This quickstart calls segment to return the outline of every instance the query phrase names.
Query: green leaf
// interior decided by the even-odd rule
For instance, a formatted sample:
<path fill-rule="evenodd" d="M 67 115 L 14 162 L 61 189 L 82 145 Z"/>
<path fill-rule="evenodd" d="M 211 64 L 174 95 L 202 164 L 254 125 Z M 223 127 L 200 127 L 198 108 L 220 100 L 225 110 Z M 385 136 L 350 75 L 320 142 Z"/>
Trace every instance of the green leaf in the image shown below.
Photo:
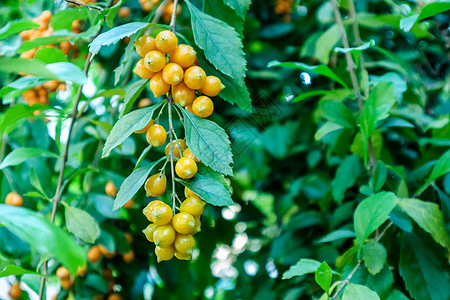
<path fill-rule="evenodd" d="M 197 173 L 192 179 L 188 180 L 184 180 L 179 178 L 174 179 L 190 189 L 195 193 L 199 195 L 203 200 L 212 205 L 219 206 L 226 206 L 234 204 L 231 198 L 230 192 L 218 181 L 206 176 Z"/>
<path fill-rule="evenodd" d="M 23 275 L 24 274 L 28 274 L 41 275 L 43 275 L 34 271 L 28 270 L 27 270 L 15 265 L 7 265 L 4 269 L 0 271 L 0 278 L 3 277 L 12 275 L 17 276 Z"/>
<path fill-rule="evenodd" d="M 433 168 L 430 176 L 427 181 L 427 182 L 431 182 L 444 175 L 450 172 L 450 150 L 449 150 L 443 154 L 439 159 L 435 166 Z"/>
<path fill-rule="evenodd" d="M 315 280 L 320 287 L 327 293 L 327 296 L 329 294 L 329 290 L 331 286 L 332 278 L 332 273 L 331 269 L 327 263 L 323 262 L 317 269 L 315 273 Z"/>
<path fill-rule="evenodd" d="M 318 243 L 323 243 L 332 242 L 341 239 L 352 238 L 356 237 L 355 233 L 353 231 L 344 229 L 338 229 L 340 230 L 336 230 L 328 234 L 319 240 Z"/>
<path fill-rule="evenodd" d="M 433 16 L 437 14 L 442 13 L 450 9 L 450 2 L 444 1 L 438 1 L 440 2 L 436 2 L 430 3 L 423 7 L 420 13 L 412 16 L 401 19 L 400 24 L 400 28 L 404 30 L 406 32 L 410 31 L 413 26 L 418 22 L 422 20 Z"/>
<path fill-rule="evenodd" d="M 383 245 L 375 241 L 370 241 L 364 245 L 363 250 L 363 254 L 365 265 L 369 272 L 374 275 L 378 274 L 383 268 L 386 262 L 387 256 L 387 251 Z"/>
<path fill-rule="evenodd" d="M 71 63 L 65 62 L 59 62 L 55 63 L 47 64 L 46 68 L 54 74 L 60 79 L 64 81 L 69 81 L 82 85 L 86 83 L 87 81 L 87 77 L 81 69 L 77 66 Z"/>
<path fill-rule="evenodd" d="M 403 293 L 398 290 L 396 290 L 394 289 L 389 295 L 386 299 L 387 300 L 409 300 L 409 298 L 403 294 Z"/>
<path fill-rule="evenodd" d="M 340 125 L 347 128 L 354 128 L 356 125 L 356 123 L 351 112 L 344 103 L 331 100 L 320 101 L 320 108 L 323 110 L 325 118 L 326 118 L 330 121 Z"/>
<path fill-rule="evenodd" d="M 144 89 L 146 85 L 149 81 L 148 79 L 142 79 L 133 83 L 126 89 L 126 93 L 124 101 L 124 104 L 120 110 L 119 118 L 121 118 L 123 115 L 128 113 L 132 107 L 134 103 L 138 97 Z"/>
<path fill-rule="evenodd" d="M 93 244 L 97 239 L 100 235 L 100 228 L 97 222 L 90 214 L 83 210 L 75 207 L 71 207 L 68 203 L 62 202 L 65 208 L 65 216 L 66 224 L 68 231 L 72 233 L 77 237 L 86 242 Z"/>
<path fill-rule="evenodd" d="M 345 82 L 325 64 L 314 66 L 310 66 L 303 63 L 295 62 L 285 62 L 273 61 L 268 63 L 268 68 L 275 67 L 283 67 L 296 68 L 305 71 L 313 72 L 327 77 L 339 83 L 343 86 L 348 89 L 349 88 Z"/>
<path fill-rule="evenodd" d="M 96 55 L 99 51 L 101 47 L 117 43 L 117 42 L 126 37 L 130 36 L 135 33 L 139 30 L 145 28 L 151 24 L 144 22 L 132 22 L 126 24 L 115 27 L 108 31 L 97 36 L 89 45 L 89 50 L 92 54 L 92 57 Z"/>
<path fill-rule="evenodd" d="M 47 106 L 41 105 L 34 105 L 31 107 L 25 104 L 17 104 L 9 108 L 3 116 L 4 116 L 0 121 L 0 131 L 1 133 L 5 132 L 8 133 L 15 129 L 16 127 L 20 125 L 30 117 L 31 117 L 34 111 L 47 108 Z"/>
<path fill-rule="evenodd" d="M 0 169 L 2 169 L 9 166 L 13 166 L 18 165 L 25 161 L 29 159 L 38 157 L 40 156 L 45 157 L 49 157 L 58 158 L 59 156 L 54 153 L 44 149 L 34 148 L 29 148 L 23 147 L 25 148 L 18 148 L 9 153 L 3 160 L 0 165 Z"/>
<path fill-rule="evenodd" d="M 292 101 L 292 103 L 294 103 L 299 102 L 312 97 L 322 95 L 328 95 L 332 97 L 337 94 L 342 94 L 344 95 L 343 99 L 344 98 L 350 97 L 351 93 L 351 91 L 346 89 L 340 89 L 336 90 L 313 90 L 309 92 L 302 93 L 295 97 Z"/>
<path fill-rule="evenodd" d="M 282 279 L 285 280 L 290 279 L 296 276 L 302 276 L 306 274 L 313 273 L 315 273 L 321 264 L 320 262 L 315 260 L 309 259 L 302 259 L 295 265 L 290 267 L 289 271 L 284 272 Z"/>
<path fill-rule="evenodd" d="M 383 186 L 386 180 L 387 176 L 387 169 L 384 163 L 380 160 L 376 164 L 373 177 L 373 190 L 374 192 L 378 192 Z"/>
<path fill-rule="evenodd" d="M 55 48 L 50 48 L 44 47 L 36 51 L 34 58 L 40 60 L 45 63 L 50 64 L 50 63 L 63 62 L 68 62 L 67 58 L 63 52 L 59 49 Z"/>
<path fill-rule="evenodd" d="M 23 76 L 3 87 L 0 91 L 0 97 L 5 97 L 7 96 L 12 98 L 17 97 L 23 93 L 24 91 L 47 82 L 47 81 L 48 80 L 33 76 Z"/>
<path fill-rule="evenodd" d="M 450 299 L 450 291 L 447 284 L 450 280 L 448 268 L 446 268 L 448 262 L 444 260 L 434 252 L 431 246 L 423 241 L 413 233 L 404 233 L 401 247 L 399 267 L 400 274 L 404 280 L 406 288 L 413 299 L 434 300 Z"/>
<path fill-rule="evenodd" d="M 388 219 L 390 213 L 396 205 L 396 201 L 397 197 L 392 192 L 380 192 L 380 193 L 372 195 L 361 202 L 356 209 L 354 215 L 354 225 L 357 238 L 358 252 L 358 259 L 366 237 L 367 238 Z"/>
<path fill-rule="evenodd" d="M 243 31 L 244 25 L 243 20 L 239 15 L 238 17 L 237 11 L 226 5 L 223 0 L 210 0 L 208 1 L 203 1 L 203 12 L 212 16 L 225 22 L 232 27 L 241 35 Z"/>
<path fill-rule="evenodd" d="M 196 44 L 203 50 L 206 57 L 215 67 L 223 73 L 233 78 L 238 84 L 243 85 L 245 76 L 246 66 L 246 61 L 244 55 L 242 42 L 234 29 L 224 22 L 202 12 L 193 5 L 189 1 L 185 1 L 189 9 L 191 16 L 191 24 Z"/>
<path fill-rule="evenodd" d="M 232 175 L 232 169 L 230 165 L 233 162 L 229 139 L 225 131 L 215 123 L 206 119 L 203 119 L 194 115 L 182 108 L 180 109 L 184 117 L 184 122 L 186 141 L 188 147 L 194 155 L 206 165 L 214 170 L 227 175 Z"/>
<path fill-rule="evenodd" d="M 346 287 L 343 296 L 342 300 L 363 300 L 361 299 L 368 300 L 380 300 L 379 296 L 373 291 L 368 288 L 368 287 L 361 285 L 349 283 Z"/>
<path fill-rule="evenodd" d="M 75 19 L 84 20 L 88 18 L 87 11 L 89 9 L 82 7 L 77 8 L 79 9 L 75 9 L 57 10 L 52 16 L 50 22 L 51 27 L 56 31 L 56 30 L 65 29 L 70 31 L 72 28 L 72 24 Z"/>
<path fill-rule="evenodd" d="M 34 188 L 36 188 L 42 195 L 45 199 L 50 200 L 43 188 L 38 176 L 37 176 L 36 172 L 34 168 L 31 168 L 29 172 L 29 176 L 30 182 Z"/>
<path fill-rule="evenodd" d="M 105 18 L 106 19 L 106 23 L 108 27 L 113 27 L 114 22 L 114 18 L 116 17 L 118 11 L 122 5 L 122 0 L 119 0 L 110 8 Z"/>
<path fill-rule="evenodd" d="M 113 210 L 117 210 L 130 200 L 136 193 L 144 184 L 148 176 L 154 167 L 160 162 L 167 158 L 164 156 L 158 160 L 149 164 L 140 167 L 135 170 L 125 179 L 120 187 L 119 191 L 114 202 Z"/>
<path fill-rule="evenodd" d="M 22 19 L 20 20 L 16 20 L 8 22 L 4 27 L 0 29 L 0 40 L 2 40 L 10 36 L 21 32 L 27 30 L 40 28 L 40 25 L 36 24 L 30 20 Z"/>
<path fill-rule="evenodd" d="M 319 37 L 316 42 L 314 55 L 322 64 L 328 65 L 330 57 L 330 53 L 331 53 L 334 47 L 340 39 L 339 27 L 336 23 L 323 33 Z"/>
<path fill-rule="evenodd" d="M 338 130 L 342 130 L 343 128 L 342 126 L 332 122 L 327 122 L 322 125 L 322 127 L 316 132 L 315 136 L 315 140 L 320 140 L 324 137 L 330 133 Z"/>
<path fill-rule="evenodd" d="M 423 201 L 418 199 L 398 199 L 398 204 L 401 209 L 405 212 L 423 229 L 429 233 L 434 238 L 436 242 L 445 247 L 449 247 L 449 240 L 445 230 L 443 214 L 436 203 L 428 202 Z"/>
<path fill-rule="evenodd" d="M 110 133 L 108 137 L 104 146 L 102 154 L 102 158 L 109 156 L 112 149 L 123 143 L 123 141 L 135 131 L 139 130 L 145 127 L 150 121 L 153 115 L 154 111 L 160 107 L 164 102 L 164 101 L 152 106 L 136 110 L 126 115 L 117 121 Z"/>
<path fill-rule="evenodd" d="M 362 171 L 360 160 L 356 155 L 352 155 L 346 157 L 337 170 L 335 177 L 332 183 L 332 191 L 334 199 L 339 203 L 342 203 L 342 201 L 348 188 L 352 187 L 355 183 Z"/>
<path fill-rule="evenodd" d="M 246 15 L 251 3 L 251 0 L 224 0 L 225 4 L 234 9 L 239 16 L 244 20 Z"/>
<path fill-rule="evenodd" d="M 47 218 L 37 213 L 26 208 L 0 204 L 0 223 L 7 227 L 8 229 L 28 244 L 38 252 L 55 258 L 63 264 L 74 275 L 78 268 L 86 265 L 86 252 L 66 233 L 55 225 L 50 223 Z"/>

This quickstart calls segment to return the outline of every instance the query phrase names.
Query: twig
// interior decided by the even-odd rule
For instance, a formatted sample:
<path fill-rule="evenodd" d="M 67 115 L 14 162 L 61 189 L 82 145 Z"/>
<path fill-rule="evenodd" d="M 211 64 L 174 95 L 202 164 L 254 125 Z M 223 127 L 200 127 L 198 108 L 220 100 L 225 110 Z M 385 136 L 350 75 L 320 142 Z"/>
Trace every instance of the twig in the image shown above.
<path fill-rule="evenodd" d="M 171 31 L 174 32 L 175 30 L 176 15 L 177 11 L 178 0 L 174 0 L 173 4 L 173 8 L 171 20 L 169 26 Z"/>
<path fill-rule="evenodd" d="M 99 12 L 102 12 L 104 9 L 101 7 L 97 6 L 93 6 L 82 3 L 80 3 L 76 1 L 68 0 L 63 0 L 67 3 L 72 4 L 78 6 L 86 7 L 91 10 L 94 9 L 99 10 Z"/>
<path fill-rule="evenodd" d="M 347 63 L 347 70 L 349 73 L 351 80 L 354 94 L 357 101 L 358 107 L 361 113 L 363 109 L 363 103 L 359 85 L 355 71 L 356 67 L 350 52 L 346 52 L 345 55 Z M 330 0 L 334 11 L 336 22 L 338 26 L 340 31 L 341 39 L 344 48 L 350 48 L 347 35 L 346 30 L 343 23 L 342 17 L 340 13 L 338 4 L 336 0 Z M 369 167 L 372 173 L 373 173 L 376 162 L 371 138 L 369 138 L 368 141 L 369 163 Z"/>

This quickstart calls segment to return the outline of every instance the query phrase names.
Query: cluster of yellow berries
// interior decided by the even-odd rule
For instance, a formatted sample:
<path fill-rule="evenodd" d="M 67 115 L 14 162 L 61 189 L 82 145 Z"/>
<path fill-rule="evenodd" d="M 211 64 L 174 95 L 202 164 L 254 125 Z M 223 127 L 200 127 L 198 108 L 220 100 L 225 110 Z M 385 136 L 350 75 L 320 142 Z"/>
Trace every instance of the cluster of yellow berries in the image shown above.
<path fill-rule="evenodd" d="M 280 15 L 284 15 L 283 18 L 284 22 L 290 22 L 291 20 L 290 14 L 291 14 L 293 7 L 293 0 L 276 0 L 275 7 L 274 9 L 275 13 Z"/>
<path fill-rule="evenodd" d="M 206 203 L 201 198 L 186 187 L 185 192 L 186 199 L 181 204 L 179 208 L 179 213 L 175 214 L 171 207 L 165 203 L 159 200 L 152 201 L 144 208 L 143 213 L 151 223 L 143 232 L 148 240 L 156 244 L 155 252 L 158 262 L 171 260 L 174 256 L 180 260 L 190 260 L 195 246 L 195 238 L 192 236 L 201 231 L 201 224 L 200 217 L 202 214 Z M 151 176 L 147 181 L 152 181 L 154 182 L 146 186 L 147 192 L 157 192 L 157 194 L 161 194 L 166 190 L 161 187 L 165 185 L 164 179 L 163 183 L 155 184 L 154 181 Z"/>
<path fill-rule="evenodd" d="M 154 8 L 157 7 L 161 0 L 139 0 L 139 2 L 142 8 L 145 12 L 149 12 L 153 11 Z M 174 6 L 174 4 L 173 0 L 172 0 L 168 3 L 167 3 L 163 9 L 162 16 L 164 22 L 168 23 L 170 22 Z M 177 10 L 176 12 L 177 16 L 182 13 L 181 12 L 181 7 L 178 3 L 177 6 Z"/>
<path fill-rule="evenodd" d="M 198 64 L 195 51 L 191 46 L 183 44 L 178 45 L 178 40 L 175 34 L 170 31 L 166 30 L 159 33 L 155 38 L 145 35 L 139 38 L 135 43 L 137 53 L 142 57 L 138 62 L 134 70 L 137 75 L 144 79 L 150 79 L 150 89 L 156 98 L 167 94 L 171 89 L 171 94 L 174 102 L 184 107 L 190 112 L 200 117 L 205 118 L 211 115 L 214 109 L 213 103 L 210 97 L 216 96 L 225 87 L 217 76 L 206 76 L 205 72 Z M 196 96 L 196 90 L 203 95 Z"/>
<path fill-rule="evenodd" d="M 21 196 L 16 192 L 12 192 L 8 193 L 5 199 L 5 204 L 7 205 L 18 206 L 22 206 L 23 204 L 23 200 L 22 196 Z"/>

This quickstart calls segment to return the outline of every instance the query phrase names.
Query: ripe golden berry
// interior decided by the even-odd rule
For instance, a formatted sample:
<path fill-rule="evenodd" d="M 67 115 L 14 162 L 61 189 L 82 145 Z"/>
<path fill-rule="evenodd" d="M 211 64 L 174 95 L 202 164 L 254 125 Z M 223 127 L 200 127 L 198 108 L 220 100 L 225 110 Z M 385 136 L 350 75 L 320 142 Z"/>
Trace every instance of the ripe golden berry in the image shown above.
<path fill-rule="evenodd" d="M 157 257 L 157 260 L 158 262 L 171 260 L 173 257 L 175 253 L 175 250 L 173 246 L 164 247 L 160 247 L 158 245 L 155 249 L 155 253 Z"/>
<path fill-rule="evenodd" d="M 65 290 L 67 290 L 71 288 L 72 286 L 72 282 L 70 280 L 64 279 L 66 280 L 61 280 L 61 288 Z"/>
<path fill-rule="evenodd" d="M 187 105 L 185 108 L 186 110 L 192 114 L 194 114 L 193 110 L 192 109 L 192 105 Z"/>
<path fill-rule="evenodd" d="M 7 205 L 18 206 L 22 206 L 23 204 L 23 198 L 16 192 L 12 192 L 8 193 L 5 199 L 5 204 Z"/>
<path fill-rule="evenodd" d="M 154 221 L 151 216 L 153 209 L 158 205 L 160 205 L 165 204 L 165 203 L 159 200 L 153 200 L 155 201 L 151 201 L 143 210 L 143 213 L 147 218 L 150 222 L 154 222 Z"/>
<path fill-rule="evenodd" d="M 131 9 L 128 7 L 121 7 L 118 12 L 118 14 L 117 14 L 119 18 L 125 19 L 129 17 L 131 13 Z"/>
<path fill-rule="evenodd" d="M 180 212 L 184 212 L 190 214 L 195 217 L 199 216 L 203 213 L 206 202 L 202 200 L 198 197 L 196 196 L 192 196 L 194 197 L 190 197 L 183 201 L 181 205 L 180 206 Z"/>
<path fill-rule="evenodd" d="M 149 123 L 143 128 L 139 130 L 138 130 L 134 132 L 140 134 L 146 132 L 147 132 L 148 128 L 152 125 L 153 125 L 153 121 L 154 120 L 150 119 Z"/>
<path fill-rule="evenodd" d="M 151 216 L 151 218 L 156 225 L 165 225 L 169 223 L 172 220 L 173 212 L 169 205 L 165 204 L 160 204 L 155 206 L 152 211 Z"/>
<path fill-rule="evenodd" d="M 195 90 L 189 88 L 183 83 L 185 82 L 182 82 L 177 85 L 173 85 L 172 88 L 172 95 L 174 102 L 180 104 L 181 106 L 185 106 L 190 105 L 192 104 L 195 98 Z"/>
<path fill-rule="evenodd" d="M 87 254 L 88 261 L 92 263 L 99 261 L 101 257 L 101 253 L 99 247 L 95 245 L 90 248 Z"/>
<path fill-rule="evenodd" d="M 125 209 L 129 209 L 133 208 L 134 202 L 134 201 L 135 200 L 131 199 L 130 200 L 123 205 L 123 206 Z"/>
<path fill-rule="evenodd" d="M 191 158 L 192 159 L 196 162 L 200 162 L 199 161 L 193 154 L 188 147 L 187 149 L 185 149 L 183 153 L 183 157 Z"/>
<path fill-rule="evenodd" d="M 165 175 L 163 174 L 155 174 L 147 179 L 144 186 L 146 193 L 147 197 L 149 196 L 156 197 L 160 196 L 165 192 L 167 183 L 167 179 Z"/>
<path fill-rule="evenodd" d="M 147 53 L 156 49 L 156 43 L 154 38 L 150 36 L 146 35 L 142 35 L 139 39 L 138 38 L 134 44 L 136 49 L 136 51 L 141 57 L 145 57 Z"/>
<path fill-rule="evenodd" d="M 135 255 L 133 250 L 130 250 L 129 252 L 122 254 L 122 257 L 125 262 L 128 263 L 132 262 L 135 258 Z"/>
<path fill-rule="evenodd" d="M 201 198 L 199 196 L 187 187 L 185 187 L 184 192 L 184 194 L 186 198 L 193 197 L 197 197 Z"/>
<path fill-rule="evenodd" d="M 202 88 L 206 81 L 206 74 L 204 70 L 201 67 L 197 66 L 192 66 L 185 71 L 184 78 L 184 82 L 188 87 L 192 89 L 197 90 Z"/>
<path fill-rule="evenodd" d="M 193 232 L 195 228 L 196 223 L 195 218 L 190 214 L 185 212 L 181 212 L 173 216 L 172 223 L 173 228 L 179 233 L 182 234 L 188 234 Z"/>
<path fill-rule="evenodd" d="M 165 143 L 167 136 L 166 129 L 165 131 L 164 127 L 158 124 L 152 124 L 147 131 L 146 136 L 146 138 L 149 144 L 156 147 L 160 146 Z"/>
<path fill-rule="evenodd" d="M 122 297 L 118 294 L 116 293 L 112 293 L 114 294 L 110 294 L 107 299 L 108 300 L 122 300 Z"/>
<path fill-rule="evenodd" d="M 190 253 L 183 253 L 175 252 L 175 257 L 180 260 L 191 260 L 192 254 Z"/>
<path fill-rule="evenodd" d="M 195 61 L 196 57 L 196 53 L 194 49 L 191 46 L 183 44 L 180 44 L 170 55 L 170 61 L 179 65 L 183 68 L 187 68 L 193 65 Z"/>
<path fill-rule="evenodd" d="M 207 76 L 206 79 L 205 83 L 201 89 L 201 92 L 206 95 L 212 97 L 217 96 L 221 90 L 225 88 L 225 87 L 221 82 L 219 78 L 215 76 Z"/>
<path fill-rule="evenodd" d="M 180 65 L 173 63 L 169 63 L 163 68 L 162 75 L 165 82 L 171 85 L 176 85 L 182 81 L 183 79 L 183 70 L 180 66 Z"/>
<path fill-rule="evenodd" d="M 211 115 L 214 109 L 214 106 L 212 101 L 209 97 L 205 96 L 201 96 L 197 98 L 196 98 L 193 103 L 192 105 L 192 109 L 195 115 L 196 115 L 202 118 L 205 118 Z"/>
<path fill-rule="evenodd" d="M 77 268 L 76 276 L 78 277 L 82 277 L 86 275 L 87 271 L 87 265 L 85 264 L 84 266 L 80 267 Z"/>
<path fill-rule="evenodd" d="M 116 187 L 112 181 L 108 181 L 105 187 L 105 192 L 108 196 L 115 197 L 117 195 L 118 191 Z"/>
<path fill-rule="evenodd" d="M 52 81 L 48 81 L 43 84 L 43 87 L 48 90 L 51 91 L 56 91 L 56 89 L 57 89 L 59 85 L 58 81 L 54 80 L 50 80 Z"/>
<path fill-rule="evenodd" d="M 185 140 L 179 139 L 177 140 L 172 141 L 173 155 L 178 158 L 181 158 L 183 152 L 187 147 Z M 168 156 L 170 153 L 170 143 L 168 143 L 165 148 L 165 154 Z M 181 150 L 180 148 L 181 146 Z"/>
<path fill-rule="evenodd" d="M 152 72 L 158 72 L 162 70 L 166 64 L 166 59 L 165 55 L 161 52 L 156 50 L 152 50 L 145 55 L 144 60 L 144 65 Z"/>
<path fill-rule="evenodd" d="M 156 46 L 158 50 L 162 52 L 167 53 L 171 52 L 175 50 L 178 44 L 178 40 L 175 34 L 172 32 L 168 30 L 164 30 L 157 34 L 156 39 Z"/>
<path fill-rule="evenodd" d="M 151 79 L 154 74 L 154 72 L 152 72 L 146 67 L 144 63 L 144 58 L 140 59 L 133 70 L 133 72 L 143 79 Z"/>
<path fill-rule="evenodd" d="M 168 93 L 170 89 L 170 84 L 166 83 L 163 79 L 162 74 L 162 72 L 159 72 L 154 75 L 150 81 L 150 89 L 153 93 L 156 99 L 157 98 Z"/>
<path fill-rule="evenodd" d="M 142 98 L 138 103 L 138 108 L 142 108 L 147 107 L 151 105 L 153 103 L 151 99 L 147 98 Z"/>
<path fill-rule="evenodd" d="M 19 299 L 22 295 L 22 291 L 20 287 L 20 284 L 16 282 L 17 283 L 12 284 L 8 293 L 9 297 L 11 297 L 13 299 Z"/>
<path fill-rule="evenodd" d="M 153 239 L 156 246 L 165 247 L 169 247 L 173 243 L 175 239 L 176 233 L 172 225 L 168 224 L 169 225 L 163 225 L 156 228 L 153 234 Z"/>
<path fill-rule="evenodd" d="M 153 235 L 158 226 L 156 224 L 152 223 L 153 224 L 149 224 L 143 231 L 148 241 L 153 242 L 154 242 Z"/>
<path fill-rule="evenodd" d="M 69 280 L 70 278 L 70 273 L 68 269 L 62 266 L 58 268 L 56 272 L 56 275 L 59 280 L 65 280 L 63 279 Z"/>
<path fill-rule="evenodd" d="M 175 168 L 176 173 L 180 178 L 187 179 L 192 178 L 196 174 L 198 169 L 196 164 L 194 160 L 190 158 L 185 157 L 181 157 L 177 162 Z"/>
<path fill-rule="evenodd" d="M 193 235 L 200 232 L 201 230 L 201 223 L 200 216 L 199 216 L 195 218 L 196 222 L 195 228 L 194 229 L 192 233 L 192 235 Z"/>
<path fill-rule="evenodd" d="M 188 234 L 184 235 L 177 235 L 174 242 L 173 243 L 175 248 L 177 252 L 182 253 L 192 253 L 193 250 L 195 246 L 195 240 L 191 234 Z"/>

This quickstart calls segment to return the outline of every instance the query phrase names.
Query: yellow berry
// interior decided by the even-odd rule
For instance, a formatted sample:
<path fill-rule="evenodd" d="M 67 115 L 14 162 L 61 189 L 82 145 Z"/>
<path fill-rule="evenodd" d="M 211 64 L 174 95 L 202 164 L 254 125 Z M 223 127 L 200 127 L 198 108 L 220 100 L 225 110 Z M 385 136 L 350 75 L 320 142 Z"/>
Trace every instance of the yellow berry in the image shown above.
<path fill-rule="evenodd" d="M 162 247 L 166 247 L 170 246 L 174 242 L 176 234 L 176 233 L 172 225 L 168 224 L 170 225 L 163 225 L 156 228 L 153 234 L 153 239 L 156 246 Z"/>
<path fill-rule="evenodd" d="M 173 63 L 169 63 L 163 68 L 162 75 L 165 82 L 171 85 L 175 85 L 179 83 L 183 80 L 183 69 L 177 64 Z"/>
<path fill-rule="evenodd" d="M 158 205 L 160 205 L 165 204 L 165 203 L 159 200 L 154 200 L 156 201 L 152 201 L 143 209 L 143 213 L 147 218 L 150 222 L 154 222 L 151 215 L 154 208 L 155 207 Z"/>
<path fill-rule="evenodd" d="M 16 192 L 12 192 L 8 193 L 5 199 L 5 204 L 7 205 L 18 206 L 22 206 L 23 204 L 23 198 Z"/>
<path fill-rule="evenodd" d="M 153 235 L 158 226 L 156 224 L 152 223 L 153 224 L 149 224 L 143 231 L 148 241 L 153 242 L 154 242 Z"/>
<path fill-rule="evenodd" d="M 179 139 L 177 140 L 172 141 L 173 155 L 178 158 L 180 158 L 181 157 L 183 152 L 187 147 L 185 140 Z M 170 143 L 168 143 L 165 148 L 165 154 L 168 156 L 170 153 Z M 180 148 L 181 146 L 181 150 Z"/>
<path fill-rule="evenodd" d="M 219 78 L 215 76 L 207 76 L 206 79 L 205 83 L 201 89 L 201 92 L 206 95 L 212 97 L 217 96 L 221 90 L 225 88 L 225 87 L 221 82 Z"/>
<path fill-rule="evenodd" d="M 165 143 L 167 136 L 166 129 L 165 131 L 164 127 L 158 124 L 154 124 L 149 127 L 149 128 L 146 134 L 146 138 L 149 144 L 156 147 L 160 146 Z"/>
<path fill-rule="evenodd" d="M 163 79 L 162 74 L 162 72 L 157 72 L 159 73 L 154 74 L 150 81 L 150 89 L 153 93 L 156 99 L 157 98 L 168 93 L 170 89 L 170 84 L 166 83 Z"/>
<path fill-rule="evenodd" d="M 143 98 L 139 101 L 138 106 L 138 108 L 142 108 L 147 107 L 151 105 L 153 103 L 151 99 L 147 98 Z"/>
<path fill-rule="evenodd" d="M 173 212 L 169 205 L 165 204 L 160 204 L 154 207 L 151 214 L 151 217 L 156 225 L 165 225 L 169 223 L 172 220 Z"/>
<path fill-rule="evenodd" d="M 197 197 L 201 198 L 199 196 L 187 187 L 185 187 L 184 192 L 184 194 L 186 198 L 193 197 Z"/>
<path fill-rule="evenodd" d="M 187 149 L 185 149 L 183 153 L 183 157 L 191 158 L 192 159 L 196 162 L 200 162 L 199 161 L 193 154 L 188 147 Z"/>
<path fill-rule="evenodd" d="M 88 261 L 92 263 L 95 262 L 99 261 L 101 257 L 101 253 L 99 247 L 97 246 L 92 246 L 89 250 L 87 254 L 87 257 Z"/>
<path fill-rule="evenodd" d="M 175 250 L 173 246 L 165 247 L 165 248 L 157 246 L 155 249 L 155 253 L 157 257 L 157 261 L 159 262 L 163 261 L 167 261 L 172 259 L 175 253 Z"/>
<path fill-rule="evenodd" d="M 176 173 L 180 178 L 187 179 L 192 178 L 196 174 L 198 169 L 196 164 L 194 160 L 190 158 L 185 157 L 181 157 L 177 162 L 175 168 Z"/>
<path fill-rule="evenodd" d="M 200 232 L 201 230 L 201 223 L 200 216 L 199 216 L 195 218 L 196 224 L 194 229 L 192 233 L 192 235 L 193 235 Z"/>
<path fill-rule="evenodd" d="M 177 252 L 182 253 L 192 253 L 193 250 L 195 246 L 195 240 L 192 235 L 188 234 L 184 235 L 177 235 L 174 242 L 173 243 L 175 248 Z"/>
<path fill-rule="evenodd" d="M 192 254 L 188 253 L 183 253 L 175 252 L 175 257 L 180 260 L 191 260 Z"/>
<path fill-rule="evenodd" d="M 175 50 L 178 44 L 178 40 L 175 34 L 172 32 L 168 30 L 164 30 L 157 34 L 156 39 L 156 46 L 158 50 L 162 52 L 167 53 L 171 52 Z"/>
<path fill-rule="evenodd" d="M 133 72 L 143 79 L 151 79 L 154 74 L 154 72 L 152 72 L 146 67 L 144 63 L 144 58 L 140 59 L 133 70 Z"/>
<path fill-rule="evenodd" d="M 192 114 L 194 114 L 193 110 L 192 109 L 192 105 L 187 105 L 185 108 L 186 110 Z"/>
<path fill-rule="evenodd" d="M 211 115 L 214 109 L 214 106 L 212 101 L 209 97 L 205 96 L 201 96 L 197 98 L 196 98 L 193 103 L 192 105 L 192 109 L 195 115 L 196 115 L 202 118 L 205 118 Z"/>
<path fill-rule="evenodd" d="M 202 88 L 206 81 L 206 74 L 202 68 L 198 66 L 192 66 L 185 71 L 184 78 L 184 82 L 188 87 L 192 89 L 197 90 Z"/>
<path fill-rule="evenodd" d="M 172 225 L 176 231 L 177 232 L 181 234 L 188 234 L 194 231 L 196 223 L 195 218 L 190 214 L 185 212 L 181 212 L 172 217 L 174 218 L 172 220 Z"/>
<path fill-rule="evenodd" d="M 181 106 L 185 106 L 190 105 L 192 104 L 195 98 L 195 90 L 189 88 L 183 83 L 185 82 L 182 82 L 177 85 L 173 86 L 172 87 L 172 95 L 174 102 L 180 104 Z"/>
<path fill-rule="evenodd" d="M 151 119 L 147 125 L 143 128 L 139 130 L 138 130 L 134 132 L 140 134 L 142 133 L 147 132 L 148 128 L 152 125 L 153 125 L 153 120 Z"/>
<path fill-rule="evenodd" d="M 135 255 L 133 250 L 130 250 L 129 252 L 122 254 L 122 257 L 125 262 L 128 263 L 132 262 L 135 258 Z"/>
<path fill-rule="evenodd" d="M 185 200 L 184 200 L 180 206 L 180 212 L 185 212 L 190 214 L 195 217 L 199 216 L 203 213 L 206 202 L 202 200 L 198 197 L 196 196 L 192 196 L 194 197 L 190 197 Z"/>
<path fill-rule="evenodd" d="M 166 59 L 165 55 L 161 52 L 156 50 L 152 50 L 145 55 L 144 62 L 145 66 L 152 72 L 158 72 L 162 70 L 166 64 Z"/>
<path fill-rule="evenodd" d="M 58 268 L 56 272 L 56 275 L 59 280 L 70 279 L 70 273 L 68 269 L 62 266 Z"/>
<path fill-rule="evenodd" d="M 105 192 L 108 196 L 115 197 L 117 195 L 118 191 L 116 187 L 112 181 L 108 181 L 105 187 Z"/>
<path fill-rule="evenodd" d="M 167 180 L 166 176 L 163 174 L 155 174 L 147 179 L 147 180 L 144 187 L 146 191 L 146 195 L 148 196 L 157 197 L 161 196 L 165 191 L 166 190 Z"/>
<path fill-rule="evenodd" d="M 170 55 L 170 61 L 178 64 L 183 68 L 187 68 L 193 65 L 195 61 L 196 57 L 196 53 L 194 49 L 191 46 L 183 44 L 180 44 Z"/>

